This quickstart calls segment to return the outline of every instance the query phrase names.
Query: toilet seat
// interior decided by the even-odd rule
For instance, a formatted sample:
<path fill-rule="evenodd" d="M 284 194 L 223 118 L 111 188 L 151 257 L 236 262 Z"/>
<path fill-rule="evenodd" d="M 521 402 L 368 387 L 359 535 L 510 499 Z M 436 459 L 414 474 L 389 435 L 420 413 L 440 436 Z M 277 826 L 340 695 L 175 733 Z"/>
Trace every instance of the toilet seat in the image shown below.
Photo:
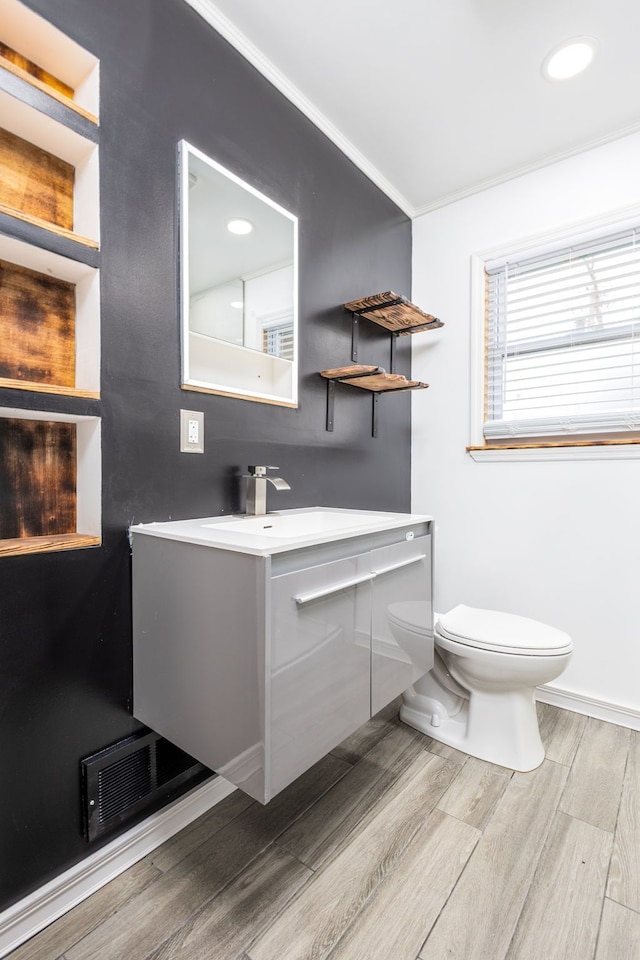
<path fill-rule="evenodd" d="M 447 649 L 447 642 L 498 653 L 525 656 L 544 656 L 565 655 L 573 650 L 572 638 L 562 631 L 535 620 L 501 612 L 459 605 L 440 618 L 436 624 L 436 640 L 444 640 L 443 647 Z"/>

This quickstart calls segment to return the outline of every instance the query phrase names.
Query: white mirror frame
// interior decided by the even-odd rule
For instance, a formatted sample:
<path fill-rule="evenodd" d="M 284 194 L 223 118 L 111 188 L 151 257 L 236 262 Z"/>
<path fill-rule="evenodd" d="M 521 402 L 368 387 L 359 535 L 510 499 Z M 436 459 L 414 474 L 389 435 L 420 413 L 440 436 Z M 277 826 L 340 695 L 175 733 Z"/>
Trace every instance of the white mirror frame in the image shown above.
<path fill-rule="evenodd" d="M 197 391 L 295 408 L 298 401 L 298 218 L 186 141 L 181 139 L 178 150 L 179 196 L 181 370 L 181 389 Z M 272 208 L 291 222 L 293 234 L 293 323 L 294 337 L 293 360 L 287 360 L 233 343 L 194 332 L 190 329 L 189 235 L 189 156 L 194 156 Z M 199 349 L 197 359 L 194 348 L 196 343 Z"/>

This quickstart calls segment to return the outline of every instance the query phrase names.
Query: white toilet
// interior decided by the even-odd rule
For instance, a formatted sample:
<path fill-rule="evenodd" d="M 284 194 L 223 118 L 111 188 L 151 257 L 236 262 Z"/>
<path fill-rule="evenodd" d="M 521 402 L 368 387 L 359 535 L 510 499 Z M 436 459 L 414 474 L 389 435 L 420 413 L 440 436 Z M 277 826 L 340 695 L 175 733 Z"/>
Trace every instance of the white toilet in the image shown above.
<path fill-rule="evenodd" d="M 404 693 L 400 716 L 401 720 L 438 741 L 456 748 L 472 756 L 520 771 L 534 770 L 544 759 L 544 750 L 539 733 L 535 703 L 535 687 L 558 677 L 568 665 L 573 647 L 571 639 L 566 633 L 534 620 L 509 614 L 459 605 L 444 615 L 435 614 L 434 667 Z M 396 640 L 403 649 L 432 642 L 431 606 L 423 601 L 391 604 L 388 609 L 389 623 Z"/>

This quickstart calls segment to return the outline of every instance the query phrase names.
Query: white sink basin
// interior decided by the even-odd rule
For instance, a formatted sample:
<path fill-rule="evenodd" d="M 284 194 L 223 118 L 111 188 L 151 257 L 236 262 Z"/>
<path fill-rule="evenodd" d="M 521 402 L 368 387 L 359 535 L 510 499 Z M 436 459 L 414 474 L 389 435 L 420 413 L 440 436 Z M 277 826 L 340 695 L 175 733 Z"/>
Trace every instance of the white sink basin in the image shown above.
<path fill-rule="evenodd" d="M 223 533 L 237 533 L 249 535 L 280 538 L 313 536 L 317 534 L 326 534 L 368 526 L 374 518 L 370 513 L 359 514 L 334 511 L 318 511 L 284 514 L 275 514 L 256 517 L 248 517 L 233 521 L 225 520 L 201 524 L 205 528 L 214 528 Z"/>

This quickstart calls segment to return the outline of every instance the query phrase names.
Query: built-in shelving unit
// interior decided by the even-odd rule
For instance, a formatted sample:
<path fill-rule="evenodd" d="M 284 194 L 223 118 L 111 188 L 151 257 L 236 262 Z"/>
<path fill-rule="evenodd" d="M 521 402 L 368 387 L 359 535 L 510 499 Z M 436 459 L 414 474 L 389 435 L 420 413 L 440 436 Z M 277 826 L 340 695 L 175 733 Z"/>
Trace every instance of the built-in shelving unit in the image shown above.
<path fill-rule="evenodd" d="M 0 408 L 0 556 L 61 550 L 101 543 L 101 475 L 100 416 L 87 414 L 87 401 L 97 401 L 100 395 L 99 190 L 99 64 L 96 58 L 18 0 L 0 0 L 0 388 L 36 406 L 29 394 L 50 394 L 65 398 L 55 412 L 10 406 Z"/>
<path fill-rule="evenodd" d="M 404 297 L 389 291 L 345 303 L 345 307 L 352 315 L 352 365 L 321 371 L 320 375 L 327 380 L 327 410 L 326 429 L 331 432 L 334 426 L 335 386 L 336 381 L 373 393 L 372 436 L 377 437 L 377 399 L 382 394 L 403 392 L 428 388 L 428 384 L 410 379 L 395 372 L 395 346 L 397 337 L 439 328 L 444 325 L 441 320 L 423 311 Z M 384 328 L 390 335 L 390 373 L 378 366 L 357 364 L 359 351 L 359 322 L 362 317 Z"/>

